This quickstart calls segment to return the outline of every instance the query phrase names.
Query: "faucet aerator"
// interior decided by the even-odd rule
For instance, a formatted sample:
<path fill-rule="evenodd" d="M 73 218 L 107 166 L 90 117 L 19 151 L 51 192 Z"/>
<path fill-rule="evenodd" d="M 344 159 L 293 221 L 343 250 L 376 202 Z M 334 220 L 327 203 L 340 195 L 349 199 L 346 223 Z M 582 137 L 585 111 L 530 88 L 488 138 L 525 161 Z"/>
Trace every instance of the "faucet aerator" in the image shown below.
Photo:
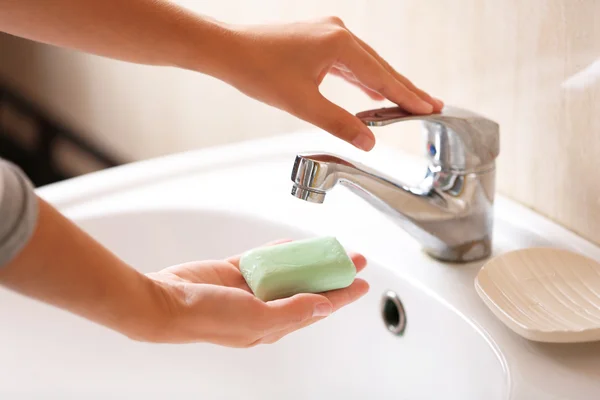
<path fill-rule="evenodd" d="M 299 186 L 294 184 L 292 188 L 291 194 L 295 197 L 312 203 L 322 204 L 324 201 L 326 193 L 312 190 L 305 188 Z"/>

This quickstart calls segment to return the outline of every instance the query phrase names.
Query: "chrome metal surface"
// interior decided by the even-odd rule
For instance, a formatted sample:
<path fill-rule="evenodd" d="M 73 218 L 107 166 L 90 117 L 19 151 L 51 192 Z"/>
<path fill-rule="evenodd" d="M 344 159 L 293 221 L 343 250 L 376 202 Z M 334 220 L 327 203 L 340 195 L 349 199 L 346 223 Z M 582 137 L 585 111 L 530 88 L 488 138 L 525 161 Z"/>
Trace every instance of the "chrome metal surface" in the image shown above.
<path fill-rule="evenodd" d="M 407 322 L 404 307 L 398 295 L 393 291 L 386 291 L 382 297 L 381 302 L 381 314 L 386 328 L 392 333 L 396 335 L 402 335 L 405 331 Z"/>
<path fill-rule="evenodd" d="M 325 192 L 314 191 L 300 187 L 294 186 L 292 190 L 292 194 L 296 197 L 310 202 L 317 203 L 323 203 L 325 198 Z"/>
<path fill-rule="evenodd" d="M 440 260 L 452 262 L 468 262 L 488 257 L 491 253 L 495 183 L 495 159 L 499 153 L 499 128 L 496 123 L 468 111 L 448 106 L 439 114 L 420 116 L 403 114 L 401 110 L 393 108 L 368 111 L 358 114 L 365 123 L 376 127 L 406 120 L 420 119 L 424 121 L 427 155 L 430 161 L 424 178 L 417 186 L 409 186 L 357 162 L 327 153 L 312 153 L 296 155 L 291 178 L 294 183 L 292 194 L 304 200 L 321 203 L 325 200 L 326 193 L 338 183 L 345 186 L 393 219 L 419 241 L 427 253 Z"/>

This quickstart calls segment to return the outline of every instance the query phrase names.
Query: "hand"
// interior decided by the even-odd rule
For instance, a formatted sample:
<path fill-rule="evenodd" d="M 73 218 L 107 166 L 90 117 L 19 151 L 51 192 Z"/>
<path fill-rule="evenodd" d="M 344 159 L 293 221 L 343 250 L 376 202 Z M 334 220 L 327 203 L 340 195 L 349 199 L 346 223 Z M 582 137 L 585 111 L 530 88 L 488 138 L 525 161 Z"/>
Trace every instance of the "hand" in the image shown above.
<path fill-rule="evenodd" d="M 240 46 L 231 55 L 237 59 L 232 64 L 237 66 L 224 79 L 247 95 L 288 112 L 323 129 L 363 150 L 369 151 L 375 144 L 374 135 L 359 119 L 323 97 L 318 89 L 326 74 L 330 73 L 340 77 L 357 86 L 374 99 L 381 100 L 386 98 L 413 114 L 427 114 L 441 110 L 443 103 L 424 92 L 395 70 L 368 45 L 347 29 L 339 18 L 331 17 L 321 20 L 283 25 L 257 26 L 234 28 L 240 40 Z"/>
<path fill-rule="evenodd" d="M 167 314 L 165 327 L 159 337 L 151 338 L 151 341 L 168 342 L 208 342 L 233 347 L 249 347 L 265 343 L 273 343 L 290 333 L 314 323 L 363 296 L 368 290 L 368 285 L 363 279 L 357 279 L 347 288 L 319 294 L 300 294 L 287 298 L 266 302 L 261 301 L 253 295 L 239 270 L 240 257 L 236 256 L 226 260 L 194 262 L 174 266 L 147 276 L 156 283 L 161 292 Z M 349 254 L 359 272 L 366 266 L 366 259 L 358 254 Z"/>

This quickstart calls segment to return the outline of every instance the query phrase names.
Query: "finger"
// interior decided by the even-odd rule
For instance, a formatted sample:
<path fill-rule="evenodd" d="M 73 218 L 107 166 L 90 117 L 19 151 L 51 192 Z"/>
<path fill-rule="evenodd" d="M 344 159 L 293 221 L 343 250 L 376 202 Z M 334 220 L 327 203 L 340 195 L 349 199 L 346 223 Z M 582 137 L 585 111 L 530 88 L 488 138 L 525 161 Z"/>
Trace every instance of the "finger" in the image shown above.
<path fill-rule="evenodd" d="M 345 289 L 329 292 L 329 295 L 333 296 L 336 303 L 334 305 L 334 311 L 335 311 L 346 305 L 347 305 L 361 297 L 368 292 L 369 286 L 364 280 L 357 279 L 351 287 L 349 292 Z M 283 329 L 266 335 L 260 339 L 260 343 L 268 344 L 277 342 L 282 338 L 296 331 L 311 325 L 325 318 L 326 317 L 312 317 L 300 323 Z M 337 309 L 335 308 L 336 304 L 339 305 Z"/>
<path fill-rule="evenodd" d="M 362 255 L 358 253 L 350 252 L 348 254 L 354 264 L 356 268 L 357 274 L 361 271 L 366 267 L 367 263 L 367 262 L 366 258 Z"/>
<path fill-rule="evenodd" d="M 356 41 L 352 40 L 339 60 L 343 64 L 350 70 L 362 84 L 380 93 L 393 102 L 397 104 L 407 111 L 414 114 L 431 113 L 434 106 L 423 100 L 412 91 L 407 88 L 403 83 L 396 79 L 383 67 L 381 63 L 368 52 Z"/>
<path fill-rule="evenodd" d="M 295 113 L 298 117 L 308 122 L 351 144 L 360 149 L 367 151 L 371 150 L 375 144 L 375 137 L 368 127 L 358 118 L 325 98 L 317 90 L 313 95 L 308 97 L 304 103 L 302 110 Z"/>
<path fill-rule="evenodd" d="M 381 63 L 384 68 L 389 72 L 398 80 L 404 84 L 407 88 L 417 94 L 420 98 L 433 106 L 435 111 L 439 111 L 443 108 L 444 104 L 441 100 L 434 98 L 424 91 L 418 88 L 408 79 L 398 72 L 384 59 L 369 45 L 357 36 L 351 32 L 355 40 L 370 54 Z"/>
<path fill-rule="evenodd" d="M 256 247 L 257 248 L 272 246 L 279 244 L 290 242 L 293 240 L 291 239 L 278 239 L 273 241 L 272 241 Z M 239 269 L 239 264 L 240 260 L 244 253 L 226 258 L 228 259 L 224 260 L 232 264 L 237 268 Z"/>
<path fill-rule="evenodd" d="M 341 70 L 337 68 L 332 68 L 330 71 L 331 74 L 342 78 L 351 84 L 359 88 L 372 99 L 375 100 L 380 101 L 385 99 L 385 97 L 379 93 L 363 85 L 358 81 L 355 78 L 351 73 Z"/>
<path fill-rule="evenodd" d="M 397 79 L 401 82 L 409 89 L 416 93 L 419 97 L 435 107 L 440 105 L 440 101 L 432 97 L 427 93 L 423 90 L 418 88 L 410 80 L 400 73 L 394 68 L 382 57 L 370 46 L 356 35 L 352 34 L 358 43 L 370 54 L 381 63 L 381 65 Z"/>
<path fill-rule="evenodd" d="M 422 90 L 417 88 L 414 84 L 405 77 L 400 74 L 385 61 L 373 48 L 349 30 L 341 19 L 337 18 L 329 18 L 328 21 L 342 27 L 348 31 L 352 36 L 365 50 L 379 61 L 385 69 L 408 88 L 417 94 L 420 98 L 433 106 L 435 112 L 443 109 L 444 103 L 440 100 L 432 97 Z"/>
<path fill-rule="evenodd" d="M 384 96 L 365 87 L 361 85 L 357 84 L 354 85 L 358 86 L 366 95 L 368 95 L 372 100 L 381 101 L 385 100 L 385 98 Z"/>
<path fill-rule="evenodd" d="M 347 79 L 348 82 L 353 85 L 357 87 L 372 99 L 377 101 L 381 101 L 385 100 L 385 97 L 379 93 L 375 91 L 374 91 L 367 87 L 356 81 L 352 81 Z"/>
<path fill-rule="evenodd" d="M 273 332 L 288 328 L 289 327 L 303 323 L 303 322 L 316 317 L 325 317 L 333 312 L 334 306 L 326 296 L 320 294 L 302 293 L 290 297 L 271 301 L 266 303 L 268 309 L 266 316 L 270 322 L 270 326 Z"/>
<path fill-rule="evenodd" d="M 342 289 L 335 290 L 321 293 L 321 295 L 325 297 L 330 301 L 333 306 L 333 312 L 357 300 L 368 292 L 369 288 L 369 284 L 363 279 L 357 278 L 349 287 Z"/>

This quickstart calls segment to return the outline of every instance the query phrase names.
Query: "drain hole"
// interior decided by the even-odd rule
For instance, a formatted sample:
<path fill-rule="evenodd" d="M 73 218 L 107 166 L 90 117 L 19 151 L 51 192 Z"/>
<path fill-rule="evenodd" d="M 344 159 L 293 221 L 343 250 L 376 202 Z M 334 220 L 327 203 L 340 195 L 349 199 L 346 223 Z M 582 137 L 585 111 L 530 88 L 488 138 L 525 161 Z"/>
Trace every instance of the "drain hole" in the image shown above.
<path fill-rule="evenodd" d="M 397 306 L 390 299 L 386 300 L 383 312 L 384 314 L 384 318 L 386 322 L 389 326 L 394 327 L 398 326 L 400 321 L 400 315 Z"/>
<path fill-rule="evenodd" d="M 395 335 L 402 335 L 406 326 L 406 317 L 404 308 L 397 294 L 392 291 L 388 291 L 383 296 L 381 304 L 381 312 L 386 328 Z"/>

